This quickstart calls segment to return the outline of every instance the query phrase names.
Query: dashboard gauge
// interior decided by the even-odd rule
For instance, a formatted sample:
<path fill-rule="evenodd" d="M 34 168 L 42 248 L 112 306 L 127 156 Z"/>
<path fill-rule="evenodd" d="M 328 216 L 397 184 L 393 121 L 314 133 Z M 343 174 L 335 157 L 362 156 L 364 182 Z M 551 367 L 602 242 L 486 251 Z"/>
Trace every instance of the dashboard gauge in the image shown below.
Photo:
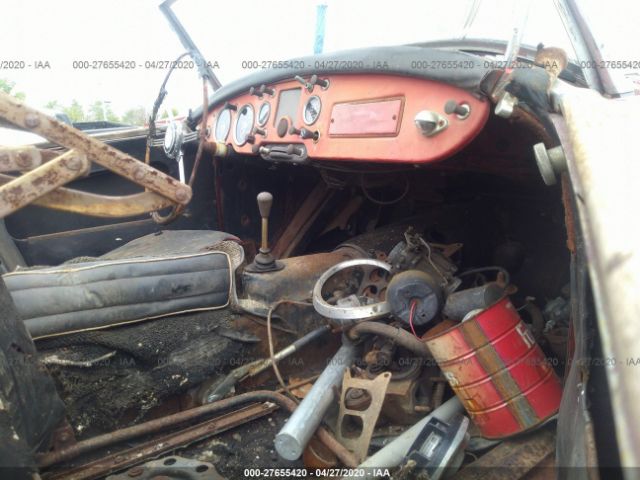
<path fill-rule="evenodd" d="M 267 122 L 270 115 L 271 107 L 269 102 L 264 102 L 260 107 L 259 111 L 258 112 L 257 122 L 259 126 L 264 126 Z"/>
<path fill-rule="evenodd" d="M 245 144 L 252 130 L 254 122 L 254 110 L 252 105 L 248 104 L 239 109 L 234 132 L 234 140 L 237 145 L 241 146 Z"/>
<path fill-rule="evenodd" d="M 320 114 L 322 104 L 320 98 L 314 95 L 309 98 L 305 104 L 303 114 L 303 119 L 305 124 L 310 125 L 316 122 Z"/>
<path fill-rule="evenodd" d="M 231 113 L 228 108 L 224 108 L 219 114 L 216 122 L 215 131 L 215 137 L 218 142 L 225 142 L 229 133 L 231 125 Z"/>

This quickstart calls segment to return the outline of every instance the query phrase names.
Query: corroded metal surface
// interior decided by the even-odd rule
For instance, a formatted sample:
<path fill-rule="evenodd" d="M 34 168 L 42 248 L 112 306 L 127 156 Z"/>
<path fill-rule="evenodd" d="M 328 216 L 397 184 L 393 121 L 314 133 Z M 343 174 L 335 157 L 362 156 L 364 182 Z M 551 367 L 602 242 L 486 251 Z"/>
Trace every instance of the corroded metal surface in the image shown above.
<path fill-rule="evenodd" d="M 117 197 L 90 193 L 64 187 L 60 187 L 36 199 L 32 203 L 36 205 L 52 209 L 100 217 L 118 218 L 137 215 L 164 208 L 172 204 L 170 200 L 151 192 L 147 192 Z M 0 174 L 0 185 L 8 183 L 15 178 L 8 175 Z"/>
<path fill-rule="evenodd" d="M 32 146 L 21 146 L 19 147 L 0 147 L 0 172 L 21 171 L 30 170 L 39 166 L 43 160 L 40 150 Z"/>
<path fill-rule="evenodd" d="M 0 219 L 21 208 L 70 181 L 87 174 L 91 165 L 84 155 L 71 150 L 25 174 L 10 181 L 0 187 Z"/>
<path fill-rule="evenodd" d="M 374 429 L 382 407 L 389 382 L 391 378 L 391 373 L 387 372 L 382 373 L 372 380 L 352 377 L 348 368 L 344 373 L 337 428 L 337 439 L 353 452 L 359 461 L 363 461 L 367 456 L 369 446 Z M 370 400 L 365 404 L 348 406 L 347 401 L 349 394 L 353 397 L 353 392 L 366 392 Z M 349 429 L 350 418 L 358 418 L 361 426 L 356 426 L 357 433 Z"/>
<path fill-rule="evenodd" d="M 110 146 L 40 112 L 23 104 L 14 98 L 0 92 L 0 116 L 17 125 L 51 140 L 61 146 L 81 152 L 87 156 L 89 160 L 95 162 L 112 171 L 148 189 L 169 199 L 178 204 L 185 205 L 190 201 L 192 194 L 191 188 L 170 176 Z"/>

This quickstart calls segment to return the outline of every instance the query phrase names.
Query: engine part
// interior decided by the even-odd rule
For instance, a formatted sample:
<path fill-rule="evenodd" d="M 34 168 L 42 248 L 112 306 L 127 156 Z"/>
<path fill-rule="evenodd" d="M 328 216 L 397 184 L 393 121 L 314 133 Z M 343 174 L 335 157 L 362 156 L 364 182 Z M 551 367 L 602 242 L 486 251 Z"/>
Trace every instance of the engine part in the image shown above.
<path fill-rule="evenodd" d="M 470 416 L 478 426 L 483 436 L 490 439 L 503 438 L 534 428 L 552 417 L 558 410 L 562 393 L 560 382 L 531 333 L 521 319 L 506 295 L 496 303 L 465 321 L 435 336 L 426 338 L 426 343 L 451 386 L 461 400 Z"/>
<path fill-rule="evenodd" d="M 356 348 L 349 340 L 343 338 L 343 345 L 330 361 L 326 368 L 275 438 L 275 448 L 278 454 L 285 459 L 293 461 L 298 459 L 302 454 L 311 437 L 318 427 L 331 404 L 334 400 L 334 389 L 340 386 L 342 381 L 344 372 L 353 362 L 355 358 Z"/>
<path fill-rule="evenodd" d="M 428 422 L 434 417 L 442 421 L 448 421 L 456 415 L 460 414 L 463 410 L 462 404 L 458 398 L 454 396 L 448 400 L 432 413 L 422 419 L 400 435 L 390 443 L 360 464 L 358 468 L 366 468 L 366 474 L 370 479 L 375 475 L 375 469 L 381 469 L 399 466 L 408 453 L 415 440 Z"/>
<path fill-rule="evenodd" d="M 451 473 L 448 468 L 455 467 L 456 458 L 462 452 L 467 439 L 467 432 L 469 425 L 469 418 L 459 415 L 447 422 L 434 418 L 430 419 L 428 423 L 415 440 L 409 451 L 407 461 L 401 470 L 395 477 L 399 479 L 406 478 L 414 478 L 424 473 L 429 480 L 438 480 L 446 473 Z"/>
<path fill-rule="evenodd" d="M 382 261 L 370 259 L 355 259 L 345 261 L 333 266 L 323 273 L 316 283 L 313 292 L 313 305 L 318 313 L 328 318 L 341 321 L 371 319 L 380 317 L 388 314 L 390 310 L 389 302 L 372 299 L 370 295 L 381 296 L 383 290 L 386 290 L 386 278 L 391 269 L 390 265 Z M 325 285 L 335 276 L 348 269 L 359 268 L 359 280 L 355 293 L 340 291 L 344 296 L 336 298 L 336 289 L 329 293 Z M 332 301 L 337 304 L 329 303 Z"/>
<path fill-rule="evenodd" d="M 409 270 L 396 274 L 392 278 L 387 289 L 386 297 L 393 315 L 407 324 L 424 325 L 430 322 L 437 314 L 442 306 L 443 298 L 443 292 L 437 281 L 428 273 L 417 270 Z M 412 313 L 412 305 L 415 301 L 415 308 Z"/>
<path fill-rule="evenodd" d="M 484 285 L 455 292 L 449 295 L 446 300 L 443 311 L 444 315 L 449 318 L 454 320 L 461 321 L 470 311 L 478 309 L 485 309 L 500 299 L 504 294 L 504 287 L 496 282 L 489 282 Z"/>
<path fill-rule="evenodd" d="M 366 458 L 372 435 L 382 407 L 389 382 L 391 378 L 391 373 L 387 372 L 382 373 L 372 380 L 352 377 L 348 368 L 344 373 L 337 427 L 337 439 L 354 453 L 360 462 Z M 361 398 L 367 399 L 367 402 L 354 405 L 354 401 L 349 405 L 347 400 L 350 392 L 357 392 Z M 351 421 L 357 419 L 356 423 Z"/>
<path fill-rule="evenodd" d="M 422 357 L 433 358 L 426 344 L 415 337 L 410 333 L 403 329 L 382 323 L 374 322 L 363 322 L 356 325 L 347 332 L 350 339 L 357 339 L 363 334 L 367 334 L 381 335 L 390 338 L 399 345 L 413 352 Z"/>

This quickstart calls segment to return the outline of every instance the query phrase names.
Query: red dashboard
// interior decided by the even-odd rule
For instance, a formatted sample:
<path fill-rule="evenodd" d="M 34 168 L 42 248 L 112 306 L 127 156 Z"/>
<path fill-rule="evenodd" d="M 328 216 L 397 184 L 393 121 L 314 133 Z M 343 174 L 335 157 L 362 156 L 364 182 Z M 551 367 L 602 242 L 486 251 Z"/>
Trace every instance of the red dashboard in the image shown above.
<path fill-rule="evenodd" d="M 299 159 L 423 163 L 439 160 L 449 156 L 461 149 L 477 135 L 487 121 L 490 103 L 464 90 L 446 84 L 424 79 L 386 75 L 334 75 L 329 76 L 293 79 L 269 85 L 257 85 L 248 92 L 214 108 L 208 116 L 209 140 L 229 144 L 236 152 L 259 155 L 274 160 Z"/>

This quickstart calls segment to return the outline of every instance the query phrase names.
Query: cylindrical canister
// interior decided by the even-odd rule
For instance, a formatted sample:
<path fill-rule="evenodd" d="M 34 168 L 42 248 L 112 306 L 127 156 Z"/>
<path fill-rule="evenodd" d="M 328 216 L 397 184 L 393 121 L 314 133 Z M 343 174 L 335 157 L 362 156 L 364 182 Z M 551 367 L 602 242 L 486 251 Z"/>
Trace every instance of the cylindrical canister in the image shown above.
<path fill-rule="evenodd" d="M 508 297 L 503 297 L 491 306 L 465 321 L 436 335 L 424 338 L 437 363 L 469 414 L 479 428 L 484 437 L 494 439 L 503 438 L 525 431 L 543 423 L 558 411 L 562 392 L 560 381 Z"/>

